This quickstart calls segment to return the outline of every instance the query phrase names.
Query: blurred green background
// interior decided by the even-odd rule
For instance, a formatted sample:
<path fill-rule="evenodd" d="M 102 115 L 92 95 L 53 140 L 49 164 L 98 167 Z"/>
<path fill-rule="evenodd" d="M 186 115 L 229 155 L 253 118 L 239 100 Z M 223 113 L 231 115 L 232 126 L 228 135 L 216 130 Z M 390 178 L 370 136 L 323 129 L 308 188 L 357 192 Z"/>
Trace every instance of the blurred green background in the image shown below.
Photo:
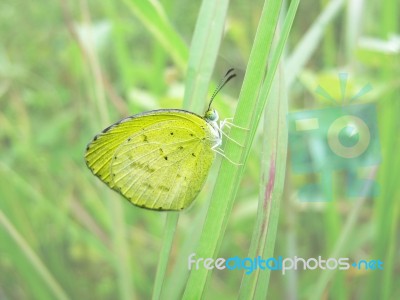
<path fill-rule="evenodd" d="M 0 2 L 0 295 L 0 299 L 149 299 L 151 295 L 163 234 L 166 214 L 136 208 L 96 179 L 86 167 L 83 158 L 85 147 L 95 134 L 122 117 L 152 109 L 181 107 L 189 48 L 201 1 L 168 0 L 164 1 L 64 1 L 28 2 L 16 0 Z M 375 197 L 347 198 L 338 179 L 334 187 L 334 202 L 302 203 L 298 197 L 299 187 L 316 178 L 294 175 L 288 162 L 274 256 L 293 257 L 343 256 L 353 259 L 378 259 L 384 262 L 384 270 L 349 270 L 330 273 L 320 270 L 291 272 L 284 276 L 279 272 L 272 272 L 268 299 L 306 299 L 322 286 L 324 299 L 396 299 L 400 294 L 399 214 L 400 210 L 400 159 L 397 151 L 400 146 L 400 56 L 399 1 L 324 1 L 301 2 L 288 42 L 284 61 L 288 85 L 289 111 L 325 108 L 325 101 L 314 92 L 320 84 L 337 99 L 341 97 L 337 77 L 339 72 L 348 72 L 347 96 L 352 96 L 368 83 L 374 88 L 359 101 L 376 104 L 382 162 L 376 172 L 372 167 L 371 176 L 378 182 L 379 192 Z M 241 76 L 227 87 L 213 104 L 223 118 L 232 117 L 255 33 L 263 1 L 231 1 L 228 13 L 225 32 L 210 92 L 229 67 L 235 67 Z M 255 140 L 220 252 L 219 257 L 246 256 L 255 220 L 259 187 L 261 145 L 266 142 L 259 135 Z M 167 272 L 167 295 L 180 295 L 180 290 L 174 292 L 174 281 L 184 281 L 187 275 L 176 270 L 187 267 L 187 255 L 182 255 L 181 248 L 187 248 L 192 234 L 201 228 L 191 226 L 202 213 L 202 206 L 210 193 L 217 174 L 215 166 L 195 206 L 181 214 Z M 213 272 L 206 298 L 236 299 L 243 272 L 226 270 Z"/>

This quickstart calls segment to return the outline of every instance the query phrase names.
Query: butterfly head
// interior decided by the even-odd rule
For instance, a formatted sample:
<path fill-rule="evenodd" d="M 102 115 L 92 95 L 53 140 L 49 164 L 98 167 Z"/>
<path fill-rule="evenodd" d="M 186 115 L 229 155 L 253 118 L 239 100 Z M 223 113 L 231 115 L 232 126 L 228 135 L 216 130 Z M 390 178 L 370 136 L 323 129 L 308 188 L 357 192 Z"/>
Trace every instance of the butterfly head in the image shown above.
<path fill-rule="evenodd" d="M 214 109 L 208 109 L 205 114 L 204 117 L 205 120 L 209 122 L 216 122 L 219 118 L 218 112 Z"/>

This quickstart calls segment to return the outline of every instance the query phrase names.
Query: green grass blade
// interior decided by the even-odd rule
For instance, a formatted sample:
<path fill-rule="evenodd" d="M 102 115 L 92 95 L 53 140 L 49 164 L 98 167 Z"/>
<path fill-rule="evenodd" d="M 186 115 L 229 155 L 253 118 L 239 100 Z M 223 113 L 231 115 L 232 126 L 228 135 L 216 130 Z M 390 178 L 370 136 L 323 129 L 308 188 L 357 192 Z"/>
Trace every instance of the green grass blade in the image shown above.
<path fill-rule="evenodd" d="M 175 264 L 167 279 L 167 283 L 162 295 L 162 299 L 179 299 L 181 296 L 185 286 L 187 279 L 189 275 L 186 259 L 178 259 Z M 187 258 L 193 251 L 198 242 L 200 235 L 198 228 L 201 228 L 205 218 L 207 212 L 204 206 L 199 213 L 195 217 L 191 222 L 189 229 L 186 233 L 186 237 L 183 244 L 180 247 L 177 257 Z"/>
<path fill-rule="evenodd" d="M 173 212 L 168 212 L 167 217 L 164 235 L 164 240 L 160 254 L 160 256 L 157 268 L 155 281 L 154 283 L 152 299 L 160 299 L 161 294 L 169 261 L 169 258 L 173 242 L 175 232 L 176 228 L 179 218 L 179 213 Z"/>
<path fill-rule="evenodd" d="M 186 76 L 184 103 L 184 108 L 190 107 L 193 111 L 203 113 L 204 105 L 208 90 L 208 85 L 212 75 L 222 37 L 229 0 L 214 1 L 212 0 L 203 0 L 197 21 L 195 30 L 190 48 L 190 54 Z"/>
<path fill-rule="evenodd" d="M 110 202 L 108 203 L 110 206 L 109 210 L 113 221 L 113 225 L 112 229 L 113 233 L 113 242 L 114 252 L 117 258 L 115 262 L 115 267 L 118 275 L 118 279 L 117 283 L 119 286 L 119 290 L 121 299 L 132 299 L 134 294 L 134 287 L 132 284 L 132 275 L 130 253 L 128 245 L 126 238 L 127 234 L 127 225 L 124 216 L 123 207 L 121 202 L 115 203 L 115 199 L 111 196 L 112 191 L 108 191 L 110 194 Z"/>
<path fill-rule="evenodd" d="M 287 128 L 286 123 L 287 103 L 286 88 L 282 74 L 278 72 L 273 85 L 268 106 L 266 110 L 264 121 L 264 137 L 262 167 L 263 171 L 260 177 L 260 186 L 259 199 L 256 224 L 253 233 L 250 249 L 247 257 L 254 258 L 259 256 L 265 258 L 272 257 L 276 236 L 277 225 L 279 217 L 279 209 L 281 198 L 283 191 L 286 160 L 287 140 Z M 257 269 L 249 275 L 244 273 L 243 275 L 239 299 L 248 299 L 256 297 L 256 299 L 265 298 L 268 289 L 269 273 L 266 280 L 262 280 L 261 276 L 271 272 L 269 269 L 263 270 Z"/>
<path fill-rule="evenodd" d="M 395 299 L 399 293 L 399 280 L 398 271 L 399 253 L 398 249 L 400 216 L 400 205 L 398 200 L 400 197 L 400 187 L 398 183 L 398 179 L 400 175 L 400 158 L 398 154 L 398 150 L 400 146 L 400 138 L 398 132 L 400 125 L 398 114 L 400 110 L 399 95 L 399 90 L 398 88 L 380 98 L 380 129 L 382 149 L 382 163 L 379 168 L 379 177 L 380 193 L 374 202 L 374 213 L 373 224 L 375 225 L 373 245 L 372 259 L 378 259 L 384 262 L 384 270 L 372 273 L 368 280 L 365 296 L 371 299 Z M 387 37 L 399 30 L 399 13 L 400 5 L 398 1 L 384 1 L 380 11 L 379 36 L 383 37 Z M 389 82 L 395 78 L 399 78 L 399 69 L 400 67 L 399 50 L 390 57 L 387 57 L 381 64 L 378 72 L 375 76 L 383 81 Z"/>
<path fill-rule="evenodd" d="M 126 222 L 123 209 L 123 202 L 115 200 L 115 194 L 110 190 L 106 190 L 107 203 L 111 221 L 112 244 L 113 250 L 116 256 L 113 267 L 116 272 L 116 283 L 121 299 L 133 299 L 135 292 L 132 283 L 132 275 L 130 259 L 126 235 L 127 231 L 126 226 Z M 106 94 L 107 88 L 103 76 L 100 61 L 100 57 L 97 51 L 94 43 L 87 43 L 80 49 L 87 54 L 85 63 L 87 68 L 91 70 L 93 76 L 90 79 L 96 92 L 95 97 L 96 108 L 100 117 L 95 119 L 100 121 L 98 125 L 99 128 L 105 124 L 110 124 L 110 111 L 109 113 Z M 83 5 L 86 22 L 90 23 L 90 14 L 87 7 Z M 93 31 L 88 33 L 90 41 L 94 41 Z M 81 44 L 77 41 L 79 45 Z"/>
<path fill-rule="evenodd" d="M 338 13 L 344 4 L 344 0 L 331 0 L 324 10 L 316 20 L 311 27 L 304 36 L 288 59 L 286 66 L 287 81 L 287 85 L 290 87 L 305 65 L 310 59 L 317 48 L 318 44 L 323 37 L 324 33 L 324 30 L 327 26 Z"/>
<path fill-rule="evenodd" d="M 22 252 L 27 260 L 31 265 L 34 270 L 33 272 L 41 277 L 44 283 L 43 287 L 47 288 L 57 299 L 69 299 L 67 295 L 63 289 L 46 267 L 42 260 L 38 257 L 34 251 L 29 245 L 25 239 L 21 236 L 17 230 L 7 218 L 0 210 L 0 224 L 10 236 L 14 243 L 18 246 L 18 250 Z"/>
<path fill-rule="evenodd" d="M 225 150 L 225 155 L 234 161 L 245 163 L 247 159 L 252 141 L 254 137 L 256 128 L 267 99 L 258 97 L 260 87 L 265 75 L 265 68 L 259 66 L 266 66 L 268 55 L 271 49 L 272 42 L 279 15 L 281 5 L 281 1 L 266 1 L 264 5 L 245 77 L 240 96 L 236 115 L 233 122 L 237 125 L 244 128 L 248 128 L 248 130 L 233 128 L 231 132 L 231 138 L 241 144 L 246 146 L 242 148 L 233 143 L 227 143 Z M 239 166 L 234 165 L 227 160 L 223 160 L 220 169 L 219 176 L 216 183 L 198 247 L 196 251 L 197 257 L 208 258 L 215 258 L 220 246 L 227 223 L 233 204 L 234 198 L 237 192 L 243 168 Z M 192 299 L 200 298 L 203 294 L 207 281 L 211 274 L 210 270 L 204 269 L 192 270 L 188 282 L 184 295 L 184 299 Z M 268 71 L 270 78 L 269 87 L 266 91 L 268 93 L 277 65 L 273 65 Z"/>
<path fill-rule="evenodd" d="M 366 201 L 367 197 L 370 193 L 372 186 L 373 181 L 371 181 L 370 184 L 365 186 L 363 192 L 363 196 L 359 198 L 353 207 L 348 217 L 334 248 L 328 257 L 336 258 L 345 256 L 346 245 L 349 244 L 351 238 L 362 208 Z M 321 299 L 326 288 L 329 282 L 338 270 L 336 269 L 334 270 L 325 270 L 321 275 L 313 288 L 310 290 L 307 299 Z M 376 173 L 376 169 L 372 170 L 370 178 L 374 178 Z"/>
<path fill-rule="evenodd" d="M 173 59 L 175 63 L 181 70 L 185 69 L 188 57 L 188 47 L 174 28 L 168 19 L 160 3 L 155 1 L 145 0 L 138 1 L 132 0 L 124 0 L 124 2 L 144 24 L 170 55 Z"/>
<path fill-rule="evenodd" d="M 281 68 L 275 78 L 273 86 L 273 92 L 269 95 L 268 106 L 265 115 L 264 135 L 263 156 L 263 172 L 261 179 L 260 186 L 265 187 L 260 192 L 256 225 L 253 232 L 251 245 L 248 256 L 251 258 L 260 256 L 266 258 L 273 256 L 279 216 L 279 209 L 284 187 L 287 150 L 287 130 L 286 117 L 288 109 L 287 88 Z M 239 299 L 248 299 L 254 297 L 257 299 L 266 298 L 267 294 L 270 275 L 270 269 L 264 270 L 262 272 L 258 269 L 251 276 L 244 274 L 243 277 Z M 271 61 L 272 69 L 276 65 L 282 52 L 287 39 L 298 7 L 299 1 L 293 1 L 288 11 L 283 29 L 281 33 L 277 49 L 274 53 Z M 261 93 L 261 98 L 268 95 L 270 80 L 267 74 L 267 78 L 263 86 Z"/>
<path fill-rule="evenodd" d="M 287 148 L 287 128 L 286 119 L 288 98 L 287 100 L 286 87 L 283 72 L 279 72 L 275 82 L 277 93 L 273 93 L 270 98 L 274 97 L 277 99 L 271 99 L 271 108 L 265 116 L 264 134 L 266 143 L 269 143 L 264 148 L 264 160 L 263 165 L 264 171 L 261 179 L 261 183 L 264 188 L 262 195 L 260 199 L 259 209 L 263 215 L 262 220 L 261 231 L 259 236 L 261 241 L 265 241 L 265 245 L 260 243 L 256 249 L 261 250 L 260 256 L 265 258 L 272 257 L 274 253 L 275 243 L 277 236 L 277 230 L 279 218 L 280 206 L 283 194 L 285 179 Z M 259 273 L 254 296 L 257 299 L 266 298 L 271 274 L 271 270 L 268 269 Z M 257 254 L 249 254 L 249 257 L 257 257 Z M 274 120 L 277 116 L 278 120 Z"/>

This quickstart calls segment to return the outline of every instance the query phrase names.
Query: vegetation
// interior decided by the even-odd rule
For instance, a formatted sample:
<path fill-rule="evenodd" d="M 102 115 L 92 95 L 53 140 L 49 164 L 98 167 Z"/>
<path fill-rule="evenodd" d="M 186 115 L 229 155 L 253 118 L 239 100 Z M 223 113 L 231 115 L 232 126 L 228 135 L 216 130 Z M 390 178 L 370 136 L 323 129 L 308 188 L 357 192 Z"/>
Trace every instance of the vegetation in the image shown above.
<path fill-rule="evenodd" d="M 213 1 L 152 0 L 28 2 L 16 0 L 0 3 L 0 244 L 0 298 L 13 299 L 193 299 L 201 298 L 251 299 L 393 299 L 400 294 L 399 235 L 400 190 L 397 182 L 400 175 L 399 139 L 400 117 L 400 47 L 399 2 L 374 0 L 366 2 L 337 0 L 314 2 L 308 1 Z M 234 125 L 228 135 L 243 147 L 225 139 L 224 152 L 236 165 L 223 158 L 218 158 L 200 195 L 192 207 L 181 213 L 154 212 L 134 207 L 95 178 L 86 167 L 83 158 L 86 145 L 97 132 L 123 117 L 152 109 L 181 107 L 202 114 L 218 81 L 231 66 L 240 75 L 228 84 L 212 104 L 222 118 L 234 117 Z M 362 89 L 358 104 L 375 104 L 379 134 L 373 141 L 379 144 L 380 163 L 357 172 L 376 181 L 377 190 L 369 181 L 361 186 L 362 194 L 350 198 L 342 188 L 350 182 L 345 172 L 339 169 L 333 176 L 333 199 L 328 202 L 305 202 L 301 200 L 301 189 L 305 184 L 319 182 L 318 174 L 297 174 L 292 163 L 298 153 L 292 151 L 288 117 L 293 112 L 328 108 L 326 98 L 320 96 L 322 87 L 334 100 L 343 99 L 338 74 L 348 74 L 343 100 L 347 101 Z M 384 270 L 320 270 L 274 271 L 258 270 L 249 275 L 243 270 L 188 270 L 188 258 L 191 252 L 202 258 L 257 257 L 348 257 L 350 261 L 381 260 Z"/>

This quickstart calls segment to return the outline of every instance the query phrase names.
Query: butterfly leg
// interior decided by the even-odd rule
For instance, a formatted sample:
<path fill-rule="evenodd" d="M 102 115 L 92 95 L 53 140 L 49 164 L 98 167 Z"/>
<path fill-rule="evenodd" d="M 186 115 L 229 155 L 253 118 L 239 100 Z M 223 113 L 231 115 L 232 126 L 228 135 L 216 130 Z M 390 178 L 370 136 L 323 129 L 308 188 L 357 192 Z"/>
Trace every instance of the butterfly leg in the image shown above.
<path fill-rule="evenodd" d="M 223 135 L 229 140 L 241 147 L 245 147 L 233 139 L 228 136 L 222 129 L 220 126 L 218 129 L 222 135 Z"/>
<path fill-rule="evenodd" d="M 232 127 L 233 127 L 244 130 L 248 131 L 250 129 L 242 127 L 234 124 L 234 123 L 230 122 L 234 119 L 231 117 L 229 118 L 227 118 L 221 121 L 220 122 L 220 128 L 222 131 L 222 128 L 226 126 L 226 127 L 230 129 Z"/>
<path fill-rule="evenodd" d="M 239 166 L 243 165 L 244 164 L 237 163 L 228 158 L 225 154 L 224 154 L 222 149 L 213 149 L 212 147 L 213 151 L 214 151 L 226 159 L 231 163 L 234 165 Z"/>

